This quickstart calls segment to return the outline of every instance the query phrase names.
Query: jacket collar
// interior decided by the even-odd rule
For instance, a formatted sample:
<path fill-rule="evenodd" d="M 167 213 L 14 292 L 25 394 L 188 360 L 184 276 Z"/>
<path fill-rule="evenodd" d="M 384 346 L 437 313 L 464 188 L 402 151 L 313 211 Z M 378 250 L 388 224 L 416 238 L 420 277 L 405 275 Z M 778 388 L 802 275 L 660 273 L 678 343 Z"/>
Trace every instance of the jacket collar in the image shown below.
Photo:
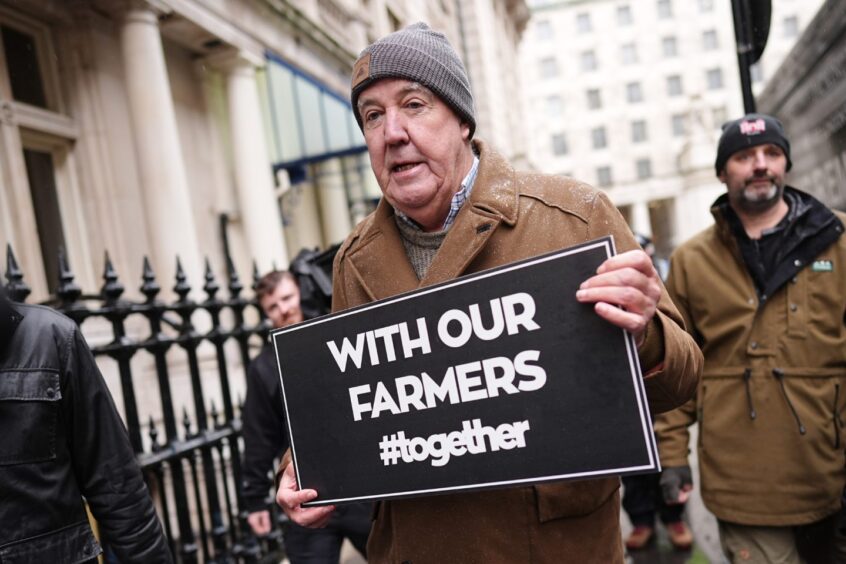
<path fill-rule="evenodd" d="M 518 193 L 515 172 L 505 159 L 494 151 L 483 141 L 477 139 L 473 142 L 478 152 L 480 161 L 478 174 L 470 198 L 459 212 L 444 241 L 423 279 L 418 281 L 403 246 L 394 217 L 394 210 L 384 198 L 380 201 L 369 225 L 362 230 L 357 246 L 348 256 L 352 271 L 371 299 L 380 299 L 449 280 L 463 274 L 491 236 L 502 223 L 513 227 L 518 218 Z"/>

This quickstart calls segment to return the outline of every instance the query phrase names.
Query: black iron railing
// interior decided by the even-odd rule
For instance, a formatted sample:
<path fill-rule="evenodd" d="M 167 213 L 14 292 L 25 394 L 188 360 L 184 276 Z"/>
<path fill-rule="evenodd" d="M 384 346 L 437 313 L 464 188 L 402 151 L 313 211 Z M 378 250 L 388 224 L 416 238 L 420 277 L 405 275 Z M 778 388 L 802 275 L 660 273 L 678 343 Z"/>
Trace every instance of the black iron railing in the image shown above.
<path fill-rule="evenodd" d="M 233 401 L 232 374 L 242 381 L 253 352 L 257 352 L 268 329 L 253 298 L 244 297 L 244 287 L 230 259 L 227 263 L 227 298 L 219 297 L 221 289 L 207 260 L 205 265 L 204 300 L 196 303 L 189 296 L 193 291 L 178 260 L 174 292 L 178 298 L 170 304 L 157 299 L 161 289 L 146 257 L 143 263 L 140 293 L 145 299 L 134 301 L 123 298 L 124 288 L 107 255 L 103 275 L 104 284 L 97 294 L 82 293 L 64 257 L 59 255 L 59 284 L 55 296 L 45 302 L 71 318 L 84 329 L 93 325 L 98 335 L 107 334 L 92 350 L 102 366 L 111 359 L 119 378 L 124 416 L 130 440 L 159 511 L 175 561 L 184 563 L 205 562 L 256 562 L 267 557 L 279 560 L 283 552 L 280 527 L 285 517 L 276 512 L 274 532 L 260 540 L 253 536 L 246 522 L 239 486 L 241 480 L 240 399 Z M 24 302 L 30 292 L 10 246 L 7 250 L 6 291 L 14 301 Z M 157 393 L 145 393 L 144 405 L 138 404 L 138 386 L 152 387 L 157 385 Z M 187 379 L 189 392 L 176 394 L 172 385 L 176 379 Z M 220 407 L 210 398 L 209 387 L 220 400 Z M 254 265 L 253 279 L 259 276 Z"/>

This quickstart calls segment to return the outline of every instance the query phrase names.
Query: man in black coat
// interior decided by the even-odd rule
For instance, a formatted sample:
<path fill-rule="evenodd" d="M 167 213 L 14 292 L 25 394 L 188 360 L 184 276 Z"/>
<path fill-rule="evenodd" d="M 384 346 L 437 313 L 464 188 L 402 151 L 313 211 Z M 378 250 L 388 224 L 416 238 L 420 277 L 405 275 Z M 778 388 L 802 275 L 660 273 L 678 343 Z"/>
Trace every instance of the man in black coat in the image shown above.
<path fill-rule="evenodd" d="M 102 550 L 89 525 L 83 497 L 97 520 L 102 538 L 122 563 L 170 563 L 172 559 L 161 526 L 123 424 L 103 378 L 78 327 L 70 319 L 47 307 L 12 303 L 5 296 L 0 285 L 0 562 L 47 563 L 95 561 Z"/>
<path fill-rule="evenodd" d="M 243 482 L 242 492 L 249 523 L 254 533 L 260 536 L 269 533 L 272 527 L 267 501 L 272 484 L 271 473 L 274 458 L 281 457 L 289 445 L 285 427 L 285 412 L 274 346 L 268 343 L 250 365 L 247 376 L 247 392 L 242 415 L 242 433 L 245 444 Z M 324 529 L 309 529 L 291 523 L 284 534 L 287 555 L 292 564 L 336 564 L 339 560 L 341 544 L 346 536 L 364 556 L 370 528 L 370 504 L 357 504 L 342 507 Z M 274 329 L 285 327 L 303 321 L 304 317 L 300 301 L 300 293 L 296 278 L 288 271 L 274 271 L 265 275 L 256 285 L 256 298 Z"/>

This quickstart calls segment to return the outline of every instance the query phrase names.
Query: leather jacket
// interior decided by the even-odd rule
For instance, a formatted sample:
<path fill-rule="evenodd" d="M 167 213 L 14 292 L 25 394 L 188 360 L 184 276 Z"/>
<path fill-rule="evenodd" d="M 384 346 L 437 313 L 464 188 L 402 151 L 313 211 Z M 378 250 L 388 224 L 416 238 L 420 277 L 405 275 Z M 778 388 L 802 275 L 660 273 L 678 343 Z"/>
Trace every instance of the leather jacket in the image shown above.
<path fill-rule="evenodd" d="M 101 536 L 122 563 L 134 562 L 157 563 L 172 561 L 162 529 L 128 439 L 127 432 L 91 353 L 75 323 L 47 307 L 11 303 L 0 294 L 0 563 L 50 562 L 55 564 L 83 562 L 95 558 L 102 551 L 90 528 L 83 501 L 84 497 L 98 522 Z"/>

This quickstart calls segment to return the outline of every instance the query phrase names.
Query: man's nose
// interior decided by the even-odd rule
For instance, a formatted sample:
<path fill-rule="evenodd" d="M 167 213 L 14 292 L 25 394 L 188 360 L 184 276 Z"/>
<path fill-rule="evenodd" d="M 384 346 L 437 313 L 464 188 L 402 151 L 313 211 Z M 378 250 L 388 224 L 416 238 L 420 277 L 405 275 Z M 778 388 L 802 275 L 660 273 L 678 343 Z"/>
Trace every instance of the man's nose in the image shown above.
<path fill-rule="evenodd" d="M 755 151 L 754 156 L 754 165 L 756 170 L 764 170 L 768 168 L 767 160 L 764 151 Z"/>
<path fill-rule="evenodd" d="M 388 110 L 385 115 L 384 130 L 385 142 L 388 144 L 396 144 L 406 142 L 408 138 L 405 120 L 400 111 Z"/>

